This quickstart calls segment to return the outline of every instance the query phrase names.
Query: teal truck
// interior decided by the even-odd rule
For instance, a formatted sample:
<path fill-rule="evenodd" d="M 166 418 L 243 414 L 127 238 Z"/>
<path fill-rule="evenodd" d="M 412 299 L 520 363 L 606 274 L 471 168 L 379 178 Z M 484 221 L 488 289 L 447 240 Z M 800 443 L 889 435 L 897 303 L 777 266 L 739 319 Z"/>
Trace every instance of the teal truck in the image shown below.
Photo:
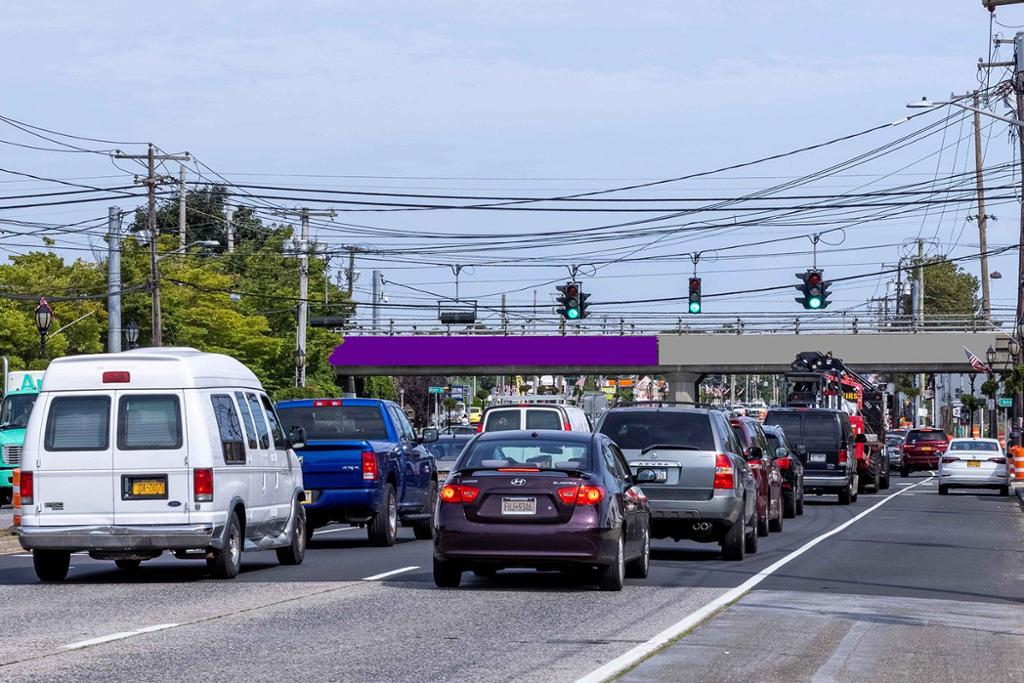
<path fill-rule="evenodd" d="M 0 505 L 10 504 L 13 496 L 13 470 L 21 466 L 21 455 L 28 419 L 41 387 L 43 371 L 14 371 L 6 373 L 6 388 L 0 408 Z"/>

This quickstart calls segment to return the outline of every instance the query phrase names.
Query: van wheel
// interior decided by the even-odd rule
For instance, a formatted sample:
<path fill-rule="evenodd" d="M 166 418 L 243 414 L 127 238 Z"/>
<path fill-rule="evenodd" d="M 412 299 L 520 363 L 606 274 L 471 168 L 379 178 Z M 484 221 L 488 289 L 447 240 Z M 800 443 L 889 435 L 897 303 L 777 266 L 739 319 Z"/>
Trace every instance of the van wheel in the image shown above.
<path fill-rule="evenodd" d="M 141 564 L 141 560 L 125 559 L 115 560 L 115 564 L 119 569 L 127 571 L 133 571 L 138 569 Z"/>
<path fill-rule="evenodd" d="M 620 528 L 620 533 L 616 548 L 616 552 L 610 564 L 601 569 L 598 579 L 598 586 L 601 591 L 620 591 L 623 587 L 625 579 L 625 559 L 624 544 L 622 531 Z"/>
<path fill-rule="evenodd" d="M 721 546 L 723 559 L 730 561 L 743 561 L 745 552 L 745 544 L 749 542 L 744 538 L 748 535 L 744 524 L 738 520 L 727 529 L 720 544 Z M 755 524 L 754 535 L 756 539 L 757 534 L 757 524 Z"/>
<path fill-rule="evenodd" d="M 433 480 L 428 491 L 427 501 L 429 502 L 423 512 L 430 513 L 431 516 L 426 519 L 416 521 L 413 525 L 413 530 L 415 538 L 419 540 L 428 540 L 433 538 L 433 513 L 436 502 L 437 490 L 437 484 Z"/>
<path fill-rule="evenodd" d="M 460 585 L 463 572 L 459 567 L 450 561 L 440 560 L 435 557 L 433 560 L 433 577 L 436 586 L 442 588 L 456 588 Z"/>
<path fill-rule="evenodd" d="M 61 582 L 66 578 L 70 564 L 70 551 L 42 550 L 33 550 L 33 565 L 38 578 L 44 582 Z"/>
<path fill-rule="evenodd" d="M 213 557 L 207 560 L 207 565 L 215 578 L 222 579 L 234 579 L 240 571 L 240 563 L 243 543 L 240 524 L 237 514 L 233 513 L 229 516 L 224 537 L 224 548 L 213 550 Z"/>
<path fill-rule="evenodd" d="M 643 532 L 643 543 L 640 556 L 627 564 L 626 571 L 626 575 L 631 578 L 645 579 L 649 575 L 650 559 L 650 538 L 649 529 L 645 528 Z"/>
<path fill-rule="evenodd" d="M 838 493 L 838 501 L 840 505 L 847 505 L 851 504 L 853 497 L 852 492 L 853 486 L 852 482 L 848 482 L 846 486 Z"/>
<path fill-rule="evenodd" d="M 303 561 L 306 548 L 306 541 L 307 540 L 305 511 L 301 504 L 296 502 L 295 507 L 296 521 L 291 540 L 288 546 L 276 549 L 276 554 L 280 564 L 292 566 L 300 565 Z"/>
<path fill-rule="evenodd" d="M 369 543 L 378 547 L 389 547 L 394 545 L 397 533 L 398 518 L 394 487 L 390 483 L 385 486 L 381 510 L 367 526 Z"/>

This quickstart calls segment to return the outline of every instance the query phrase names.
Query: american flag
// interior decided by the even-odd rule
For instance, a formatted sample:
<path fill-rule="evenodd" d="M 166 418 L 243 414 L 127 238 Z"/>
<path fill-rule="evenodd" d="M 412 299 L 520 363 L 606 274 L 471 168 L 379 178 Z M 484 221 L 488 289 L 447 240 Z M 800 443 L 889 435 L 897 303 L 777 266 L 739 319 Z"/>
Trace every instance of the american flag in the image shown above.
<path fill-rule="evenodd" d="M 968 362 L 975 371 L 979 373 L 984 373 L 989 372 L 988 366 L 984 363 L 966 347 L 962 347 L 967 357 Z"/>

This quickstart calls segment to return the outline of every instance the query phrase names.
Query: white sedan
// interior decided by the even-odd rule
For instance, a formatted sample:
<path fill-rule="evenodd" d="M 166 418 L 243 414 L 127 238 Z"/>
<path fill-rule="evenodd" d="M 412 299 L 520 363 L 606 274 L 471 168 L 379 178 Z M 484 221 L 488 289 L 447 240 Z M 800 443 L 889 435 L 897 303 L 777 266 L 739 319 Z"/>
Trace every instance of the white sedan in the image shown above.
<path fill-rule="evenodd" d="M 1006 456 L 997 440 L 986 438 L 954 438 L 940 461 L 938 473 L 940 495 L 946 495 L 951 487 L 964 487 L 997 488 L 1002 496 L 1009 496 L 1009 476 Z"/>

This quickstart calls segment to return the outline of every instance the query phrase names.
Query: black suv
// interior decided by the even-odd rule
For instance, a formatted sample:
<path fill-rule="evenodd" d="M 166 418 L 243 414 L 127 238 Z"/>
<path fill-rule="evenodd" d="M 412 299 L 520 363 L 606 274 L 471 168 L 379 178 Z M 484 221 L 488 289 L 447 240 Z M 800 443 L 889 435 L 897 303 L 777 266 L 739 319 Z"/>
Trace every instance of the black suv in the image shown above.
<path fill-rule="evenodd" d="M 848 414 L 839 410 L 815 408 L 773 408 L 768 411 L 763 424 L 780 426 L 794 446 L 797 454 L 804 464 L 804 488 L 807 493 L 836 493 L 840 504 L 847 505 L 856 500 L 858 488 L 857 461 L 855 451 L 855 440 Z"/>

